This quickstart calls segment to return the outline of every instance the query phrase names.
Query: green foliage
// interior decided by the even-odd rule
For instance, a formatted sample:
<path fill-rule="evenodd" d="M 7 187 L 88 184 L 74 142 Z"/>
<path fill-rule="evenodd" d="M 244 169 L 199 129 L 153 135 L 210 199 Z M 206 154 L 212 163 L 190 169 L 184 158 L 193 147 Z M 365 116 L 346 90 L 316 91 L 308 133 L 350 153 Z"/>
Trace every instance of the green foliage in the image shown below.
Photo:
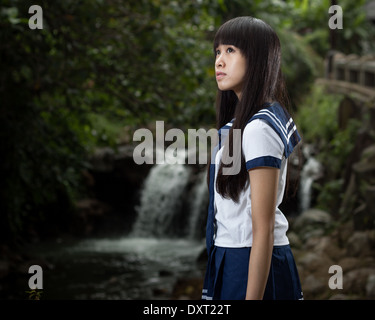
<path fill-rule="evenodd" d="M 353 149 L 356 137 L 361 124 L 358 120 L 351 119 L 344 130 L 338 129 L 338 108 L 343 96 L 335 94 L 329 94 L 320 86 L 316 85 L 312 89 L 310 93 L 305 100 L 300 106 L 296 118 L 296 122 L 299 126 L 299 130 L 302 134 L 304 143 L 314 145 L 316 148 L 317 159 L 323 164 L 323 183 L 313 185 L 318 191 L 317 206 L 325 210 L 332 211 L 340 202 L 343 192 L 343 173 L 345 169 L 347 159 Z"/>
<path fill-rule="evenodd" d="M 282 47 L 282 70 L 285 77 L 289 94 L 294 105 L 298 109 L 299 104 L 303 98 L 308 92 L 312 83 L 315 79 L 323 74 L 323 61 L 306 42 L 305 39 L 293 31 L 281 29 L 278 33 Z"/>
<path fill-rule="evenodd" d="M 81 188 L 81 173 L 86 167 L 86 157 L 93 147 L 104 144 L 115 145 L 122 127 L 129 126 L 138 127 L 156 119 L 165 120 L 171 125 L 196 126 L 198 122 L 213 123 L 215 118 L 213 105 L 215 89 L 211 40 L 206 40 L 207 34 L 214 29 L 212 11 L 215 6 L 209 6 L 208 1 L 194 2 L 173 2 L 162 0 L 119 1 L 115 0 L 110 2 L 89 0 L 79 1 L 38 1 L 43 10 L 43 30 L 29 30 L 28 25 L 28 9 L 32 2 L 25 0 L 2 1 L 1 7 L 0 90 L 2 101 L 0 108 L 1 146 L 0 152 L 4 156 L 1 163 L 0 224 L 3 238 L 22 234 L 30 224 L 34 227 L 43 219 L 62 219 L 73 208 L 72 204 L 85 190 Z"/>
<path fill-rule="evenodd" d="M 35 289 L 30 290 L 25 292 L 28 294 L 28 300 L 41 300 L 41 296 L 43 292 L 43 290 Z"/>
<path fill-rule="evenodd" d="M 338 130 L 337 113 L 340 100 L 344 97 L 340 95 L 328 94 L 325 92 L 323 87 L 315 85 L 311 89 L 310 93 L 305 98 L 303 102 L 299 106 L 298 113 L 296 119 L 296 121 L 303 136 L 303 140 L 307 143 L 313 143 L 320 149 L 321 149 L 329 145 L 329 143 L 334 137 Z"/>
<path fill-rule="evenodd" d="M 1 0 L 0 15 L 0 141 L 0 153 L 2 157 L 0 164 L 0 232 L 3 239 L 21 235 L 31 225 L 35 227 L 44 219 L 57 219 L 55 223 L 60 224 L 69 218 L 75 200 L 85 192 L 81 182 L 81 172 L 87 168 L 86 159 L 91 150 L 98 145 L 116 145 L 125 128 L 131 131 L 157 120 L 165 120 L 168 125 L 184 129 L 213 125 L 215 120 L 214 102 L 216 89 L 212 48 L 213 33 L 221 23 L 234 16 L 250 15 L 262 18 L 275 28 L 281 39 L 283 51 L 283 69 L 291 95 L 297 106 L 314 79 L 322 73 L 322 58 L 328 49 L 328 0 L 309 1 L 211 0 L 190 1 L 148 0 L 111 1 L 95 0 L 33 1 L 23 0 Z M 358 52 L 371 47 L 371 33 L 361 11 L 363 0 L 356 2 L 343 0 L 344 26 L 353 26 L 346 29 L 338 42 L 338 50 Z M 43 30 L 30 30 L 28 26 L 28 9 L 33 3 L 43 7 Z M 305 138 L 320 136 L 301 119 Z M 335 129 L 326 125 L 321 138 L 323 145 Z M 323 113 L 319 122 L 328 121 Z M 338 154 L 342 145 L 337 139 Z"/>

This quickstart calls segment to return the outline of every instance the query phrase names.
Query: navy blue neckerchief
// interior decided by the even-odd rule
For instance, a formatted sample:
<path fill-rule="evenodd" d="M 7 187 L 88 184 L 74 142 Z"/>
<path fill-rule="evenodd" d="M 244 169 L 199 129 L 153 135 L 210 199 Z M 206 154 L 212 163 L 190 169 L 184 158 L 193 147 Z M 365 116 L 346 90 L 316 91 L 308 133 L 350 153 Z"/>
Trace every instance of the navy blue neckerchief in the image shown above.
<path fill-rule="evenodd" d="M 256 119 L 261 119 L 267 122 L 275 131 L 281 139 L 284 145 L 284 152 L 285 158 L 289 157 L 295 147 L 301 139 L 293 120 L 287 112 L 283 109 L 279 103 L 275 102 L 271 104 L 265 104 L 266 107 L 257 112 L 248 122 L 248 123 Z M 219 130 L 218 133 L 219 138 L 218 145 L 214 148 L 211 156 L 209 188 L 209 203 L 206 230 L 206 241 L 209 263 L 210 263 L 211 254 L 214 244 L 214 237 L 216 229 L 215 218 L 214 190 L 215 172 L 215 158 L 218 151 L 223 144 L 229 132 L 231 125 L 228 123 Z M 233 123 L 234 119 L 230 122 Z"/>

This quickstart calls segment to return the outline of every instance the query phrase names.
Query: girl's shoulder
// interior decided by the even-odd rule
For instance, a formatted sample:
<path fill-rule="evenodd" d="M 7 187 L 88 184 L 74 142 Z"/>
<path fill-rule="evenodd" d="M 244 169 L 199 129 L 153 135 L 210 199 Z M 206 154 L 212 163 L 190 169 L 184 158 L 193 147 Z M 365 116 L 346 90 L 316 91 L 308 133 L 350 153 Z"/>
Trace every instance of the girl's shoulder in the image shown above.
<path fill-rule="evenodd" d="M 299 142 L 301 139 L 297 130 L 297 128 L 292 118 L 289 114 L 279 103 L 275 102 L 276 103 L 269 104 L 264 108 L 258 111 L 248 122 L 245 128 L 244 132 L 244 136 L 253 135 L 253 137 L 255 132 L 262 131 L 263 134 L 272 135 L 276 134 L 281 140 L 285 148 L 285 156 L 288 157 L 292 152 L 294 148 Z"/>

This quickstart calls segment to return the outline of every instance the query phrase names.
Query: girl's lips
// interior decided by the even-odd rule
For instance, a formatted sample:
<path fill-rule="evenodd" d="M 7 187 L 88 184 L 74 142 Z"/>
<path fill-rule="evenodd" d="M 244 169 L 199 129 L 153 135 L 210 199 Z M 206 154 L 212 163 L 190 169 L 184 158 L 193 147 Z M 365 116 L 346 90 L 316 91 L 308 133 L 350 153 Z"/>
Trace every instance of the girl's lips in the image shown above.
<path fill-rule="evenodd" d="M 216 75 L 216 79 L 219 79 L 217 80 L 221 79 L 226 76 L 226 74 L 222 72 L 217 72 Z"/>

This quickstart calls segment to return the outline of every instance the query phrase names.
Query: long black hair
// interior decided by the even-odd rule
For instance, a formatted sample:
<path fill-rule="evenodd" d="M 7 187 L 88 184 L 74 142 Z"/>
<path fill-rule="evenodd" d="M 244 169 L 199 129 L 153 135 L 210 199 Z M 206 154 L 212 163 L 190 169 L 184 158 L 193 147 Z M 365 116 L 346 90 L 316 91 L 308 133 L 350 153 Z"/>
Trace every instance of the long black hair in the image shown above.
<path fill-rule="evenodd" d="M 216 125 L 218 130 L 234 118 L 233 125 L 229 132 L 226 144 L 223 148 L 229 147 L 229 153 L 223 153 L 223 159 L 226 155 L 233 156 L 230 152 L 233 148 L 233 129 L 241 129 L 241 146 L 243 130 L 250 118 L 256 113 L 268 102 L 278 101 L 285 109 L 289 105 L 289 101 L 284 79 L 281 70 L 281 46 L 278 36 L 270 26 L 262 20 L 247 16 L 232 19 L 223 24 L 218 30 L 215 36 L 213 48 L 215 52 L 219 45 L 232 45 L 240 49 L 246 60 L 246 69 L 240 101 L 232 90 L 224 91 L 218 90 L 216 102 Z M 227 166 L 228 161 L 221 161 L 216 181 L 216 188 L 219 194 L 226 198 L 230 198 L 237 203 L 241 192 L 245 188 L 249 180 L 244 157 L 241 152 L 241 157 L 234 157 L 232 163 Z M 240 173 L 233 175 L 223 175 L 223 167 L 240 165 Z"/>

